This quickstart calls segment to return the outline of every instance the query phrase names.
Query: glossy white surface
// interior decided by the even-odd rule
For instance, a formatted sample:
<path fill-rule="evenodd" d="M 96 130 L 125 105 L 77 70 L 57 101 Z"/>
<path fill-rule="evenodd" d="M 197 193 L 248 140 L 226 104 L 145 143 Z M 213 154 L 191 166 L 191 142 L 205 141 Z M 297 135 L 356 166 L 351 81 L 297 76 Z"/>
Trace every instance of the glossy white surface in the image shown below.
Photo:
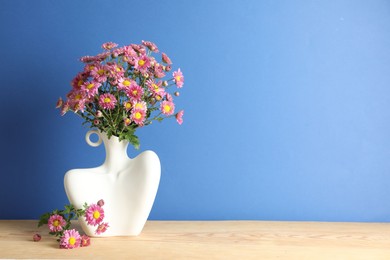
<path fill-rule="evenodd" d="M 103 141 L 106 151 L 106 160 L 101 166 L 93 168 L 71 170 L 66 173 L 64 179 L 65 190 L 69 200 L 76 208 L 81 208 L 84 203 L 97 203 L 98 200 L 102 199 L 106 202 L 103 208 L 105 212 L 105 217 L 103 222 L 108 222 L 110 227 L 107 231 L 99 236 L 134 236 L 139 235 L 149 215 L 157 192 L 160 179 L 161 171 L 160 161 L 157 155 L 152 151 L 147 151 L 143 152 L 136 157 L 132 159 L 127 156 L 127 152 L 128 142 L 124 141 L 119 142 L 118 137 L 112 136 L 109 140 L 105 134 L 91 129 L 86 135 L 86 140 L 88 144 L 95 147 L 99 145 Z M 81 226 L 88 236 L 95 236 L 96 227 L 88 226 L 84 219 L 80 219 Z M 92 142 L 89 138 L 91 134 L 97 134 L 99 138 L 98 142 Z"/>

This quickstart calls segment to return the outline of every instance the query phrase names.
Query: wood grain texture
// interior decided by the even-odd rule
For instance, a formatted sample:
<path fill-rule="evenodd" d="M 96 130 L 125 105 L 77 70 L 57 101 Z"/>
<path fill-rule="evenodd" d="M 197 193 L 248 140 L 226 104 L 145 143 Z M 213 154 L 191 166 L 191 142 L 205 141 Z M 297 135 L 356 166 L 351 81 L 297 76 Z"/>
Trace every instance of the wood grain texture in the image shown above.
<path fill-rule="evenodd" d="M 83 259 L 87 258 L 108 259 L 390 259 L 390 223 L 336 223 L 314 222 L 279 222 L 257 221 L 148 221 L 141 235 L 137 237 L 125 237 L 93 238 L 90 247 L 68 250 L 58 248 L 58 242 L 52 237 L 47 234 L 48 230 L 44 228 L 37 229 L 36 221 L 28 220 L 1 220 L 0 225 L 0 258 Z M 37 231 L 42 235 L 42 241 L 33 243 L 32 237 Z"/>

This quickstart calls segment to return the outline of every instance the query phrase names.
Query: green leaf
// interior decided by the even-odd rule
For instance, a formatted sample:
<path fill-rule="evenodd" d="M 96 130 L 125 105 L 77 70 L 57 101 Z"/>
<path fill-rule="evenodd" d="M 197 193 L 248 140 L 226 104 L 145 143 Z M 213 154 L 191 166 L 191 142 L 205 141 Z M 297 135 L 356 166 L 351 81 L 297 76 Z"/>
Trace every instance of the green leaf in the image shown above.
<path fill-rule="evenodd" d="M 69 204 L 70 205 L 65 205 L 65 210 L 62 212 L 65 214 L 70 214 L 74 209 L 73 205 Z"/>
<path fill-rule="evenodd" d="M 136 135 L 132 135 L 130 138 L 129 142 L 138 150 L 140 147 L 140 143 L 139 139 Z"/>
<path fill-rule="evenodd" d="M 39 219 L 38 226 L 39 227 L 45 224 L 48 224 L 48 219 L 49 219 L 51 215 L 48 211 L 47 213 L 42 214 Z"/>

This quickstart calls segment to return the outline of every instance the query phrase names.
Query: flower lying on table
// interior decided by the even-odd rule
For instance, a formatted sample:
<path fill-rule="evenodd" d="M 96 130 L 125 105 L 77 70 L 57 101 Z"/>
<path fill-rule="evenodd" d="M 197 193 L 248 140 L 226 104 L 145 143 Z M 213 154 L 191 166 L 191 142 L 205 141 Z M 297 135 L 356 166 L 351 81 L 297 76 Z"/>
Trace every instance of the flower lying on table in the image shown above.
<path fill-rule="evenodd" d="M 47 224 L 50 230 L 49 234 L 56 236 L 60 244 L 60 248 L 70 249 L 79 247 L 90 246 L 90 238 L 86 235 L 82 235 L 75 229 L 71 229 L 71 220 L 77 218 L 84 217 L 88 225 L 97 226 L 95 233 L 98 235 L 104 233 L 109 227 L 108 223 L 103 222 L 104 216 L 104 200 L 100 200 L 95 204 L 84 204 L 83 209 L 77 209 L 71 204 L 65 206 L 65 210 L 55 210 L 42 215 L 39 220 L 38 227 Z M 32 240 L 37 241 L 41 240 L 41 236 L 39 234 L 35 234 Z"/>

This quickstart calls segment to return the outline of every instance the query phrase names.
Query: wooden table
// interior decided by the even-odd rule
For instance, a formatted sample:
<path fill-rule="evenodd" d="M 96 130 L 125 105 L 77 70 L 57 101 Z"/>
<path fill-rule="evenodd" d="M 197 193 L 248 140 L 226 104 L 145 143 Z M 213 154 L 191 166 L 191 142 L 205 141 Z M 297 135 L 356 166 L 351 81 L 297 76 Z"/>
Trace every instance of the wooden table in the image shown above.
<path fill-rule="evenodd" d="M 54 237 L 48 235 L 47 228 L 37 228 L 36 221 L 28 220 L 0 220 L 0 258 L 30 258 L 61 259 L 76 258 L 121 259 L 315 259 L 390 259 L 390 223 L 335 223 L 313 222 L 279 222 L 257 221 L 148 221 L 141 235 L 137 237 L 126 237 L 92 238 L 91 246 L 87 247 L 67 250 L 58 248 L 58 243 Z M 42 235 L 42 240 L 38 242 L 32 242 L 32 235 L 37 232 Z"/>

